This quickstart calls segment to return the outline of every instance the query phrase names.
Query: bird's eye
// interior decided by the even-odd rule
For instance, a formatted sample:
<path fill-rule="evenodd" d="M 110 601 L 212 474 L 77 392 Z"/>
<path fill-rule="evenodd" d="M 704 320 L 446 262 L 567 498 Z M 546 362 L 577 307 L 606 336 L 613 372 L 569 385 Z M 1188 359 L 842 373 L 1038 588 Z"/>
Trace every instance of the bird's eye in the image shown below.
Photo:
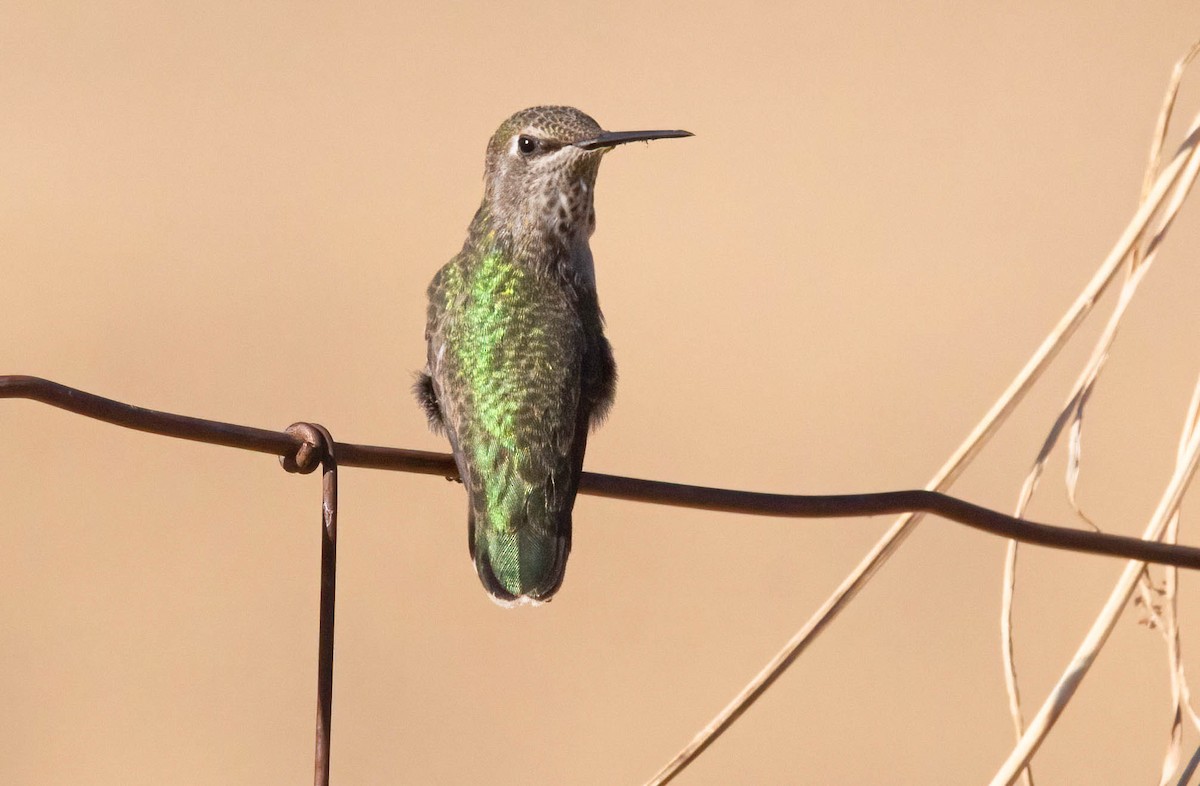
<path fill-rule="evenodd" d="M 517 145 L 518 149 L 522 154 L 527 156 L 532 154 L 538 149 L 538 140 L 530 136 L 522 135 L 518 138 Z"/>

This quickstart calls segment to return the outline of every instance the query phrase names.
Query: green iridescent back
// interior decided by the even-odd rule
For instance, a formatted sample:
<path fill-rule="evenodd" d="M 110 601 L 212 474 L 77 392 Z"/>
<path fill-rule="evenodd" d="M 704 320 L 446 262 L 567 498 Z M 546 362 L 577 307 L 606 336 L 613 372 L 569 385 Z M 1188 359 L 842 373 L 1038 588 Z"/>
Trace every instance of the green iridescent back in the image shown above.
<path fill-rule="evenodd" d="M 489 570 L 502 590 L 514 597 L 548 595 L 558 588 L 570 543 L 570 516 L 586 439 L 587 415 L 579 411 L 582 363 L 588 343 L 574 297 L 562 284 L 494 248 L 465 250 L 440 271 L 430 288 L 429 331 L 439 339 L 431 345 L 429 362 L 443 416 L 469 496 L 472 553 L 483 573 Z"/>

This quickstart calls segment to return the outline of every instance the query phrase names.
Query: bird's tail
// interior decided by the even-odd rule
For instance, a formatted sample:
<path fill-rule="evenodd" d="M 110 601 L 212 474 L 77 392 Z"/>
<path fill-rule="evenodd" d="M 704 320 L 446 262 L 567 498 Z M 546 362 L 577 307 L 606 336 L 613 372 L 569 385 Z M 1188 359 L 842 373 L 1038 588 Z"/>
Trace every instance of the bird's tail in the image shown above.
<path fill-rule="evenodd" d="M 544 511 L 539 521 L 530 516 L 510 517 L 505 521 L 484 522 L 471 515 L 471 551 L 481 582 L 496 602 L 505 605 L 535 604 L 548 601 L 562 584 L 571 544 L 571 513 L 570 509 L 563 511 Z"/>

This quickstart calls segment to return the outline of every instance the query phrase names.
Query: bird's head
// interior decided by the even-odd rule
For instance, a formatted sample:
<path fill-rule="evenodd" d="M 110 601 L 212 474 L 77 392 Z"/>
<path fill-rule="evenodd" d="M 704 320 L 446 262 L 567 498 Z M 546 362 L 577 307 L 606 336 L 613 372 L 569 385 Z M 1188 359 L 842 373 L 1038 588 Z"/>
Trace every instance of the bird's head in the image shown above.
<path fill-rule="evenodd" d="M 568 245 L 576 239 L 586 240 L 595 229 L 593 194 L 600 158 L 615 146 L 626 142 L 692 135 L 685 131 L 606 132 L 588 115 L 575 108 L 562 106 L 539 106 L 517 112 L 502 123 L 488 143 L 485 170 L 485 204 L 493 227 L 512 236 L 517 241 L 556 240 Z"/>

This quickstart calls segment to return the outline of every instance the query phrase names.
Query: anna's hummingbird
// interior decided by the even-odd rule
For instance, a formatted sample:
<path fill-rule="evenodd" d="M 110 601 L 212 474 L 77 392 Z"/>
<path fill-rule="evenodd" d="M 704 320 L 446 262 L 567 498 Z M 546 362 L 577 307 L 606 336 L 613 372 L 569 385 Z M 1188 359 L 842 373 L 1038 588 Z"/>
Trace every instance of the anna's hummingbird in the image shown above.
<path fill-rule="evenodd" d="M 543 106 L 522 110 L 506 120 L 493 135 L 486 151 L 484 195 L 461 252 L 438 271 L 428 289 L 427 364 L 413 388 L 435 431 L 445 431 L 469 499 L 469 547 L 482 583 L 497 602 L 505 605 L 546 601 L 560 588 L 571 543 L 571 514 L 578 486 L 589 428 L 602 421 L 614 397 L 616 370 L 598 302 L 589 238 L 595 228 L 593 190 L 601 157 L 614 146 L 627 142 L 692 135 L 685 131 L 606 132 L 589 116 L 571 107 Z"/>

